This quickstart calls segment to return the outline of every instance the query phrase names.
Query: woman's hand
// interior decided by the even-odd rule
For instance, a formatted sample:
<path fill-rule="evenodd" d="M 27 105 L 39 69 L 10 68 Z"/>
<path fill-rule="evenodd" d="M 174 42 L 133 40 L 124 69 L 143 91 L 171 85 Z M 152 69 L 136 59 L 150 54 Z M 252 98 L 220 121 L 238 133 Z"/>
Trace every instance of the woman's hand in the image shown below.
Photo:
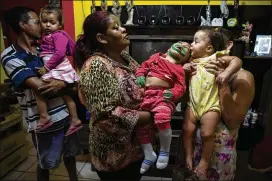
<path fill-rule="evenodd" d="M 46 84 L 39 87 L 38 90 L 40 91 L 41 95 L 48 95 L 52 96 L 58 93 L 58 92 L 66 87 L 66 83 L 64 81 L 52 79 L 47 79 L 49 80 L 43 80 L 44 84 L 45 82 Z"/>
<path fill-rule="evenodd" d="M 205 65 L 206 70 L 210 73 L 214 74 L 216 76 L 223 72 L 225 68 L 225 64 L 226 64 L 224 60 L 221 58 L 216 59 L 218 60 L 211 60 L 210 63 L 209 61 L 207 65 Z"/>
<path fill-rule="evenodd" d="M 196 68 L 197 64 L 195 63 L 187 63 L 183 65 L 183 68 L 186 74 L 192 76 L 196 74 Z"/>
<path fill-rule="evenodd" d="M 146 111 L 138 111 L 139 117 L 137 124 L 137 126 L 144 126 L 149 124 L 152 123 L 153 117 L 151 113 Z"/>

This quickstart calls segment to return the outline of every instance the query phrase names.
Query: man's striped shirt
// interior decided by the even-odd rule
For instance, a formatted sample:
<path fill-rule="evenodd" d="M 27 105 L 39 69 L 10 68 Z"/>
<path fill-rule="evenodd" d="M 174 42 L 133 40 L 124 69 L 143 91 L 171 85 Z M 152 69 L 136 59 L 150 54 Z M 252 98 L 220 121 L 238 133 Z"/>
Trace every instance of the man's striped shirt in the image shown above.
<path fill-rule="evenodd" d="M 39 115 L 36 101 L 34 91 L 25 84 L 25 80 L 32 77 L 37 77 L 36 67 L 42 67 L 43 63 L 39 57 L 28 52 L 22 48 L 18 44 L 14 44 L 9 47 L 2 52 L 1 57 L 1 63 L 7 75 L 11 81 L 15 89 L 15 93 L 22 111 L 23 113 L 23 122 L 27 127 L 28 131 L 34 130 L 39 119 Z M 47 101 L 48 108 L 48 112 L 51 117 L 51 121 L 56 122 L 61 120 L 65 118 L 69 115 L 65 105 L 64 100 L 60 97 L 56 98 L 52 98 Z"/>

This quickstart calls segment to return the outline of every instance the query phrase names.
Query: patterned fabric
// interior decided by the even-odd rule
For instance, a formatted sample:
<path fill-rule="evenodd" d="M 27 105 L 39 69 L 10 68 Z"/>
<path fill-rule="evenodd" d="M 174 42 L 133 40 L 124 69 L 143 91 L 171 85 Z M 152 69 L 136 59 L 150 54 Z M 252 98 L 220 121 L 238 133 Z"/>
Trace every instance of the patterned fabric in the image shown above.
<path fill-rule="evenodd" d="M 235 130 L 229 131 L 223 123 L 220 123 L 217 127 L 217 129 L 215 135 L 215 147 L 210 160 L 209 167 L 207 174 L 207 178 L 200 178 L 200 180 L 219 181 L 230 181 L 234 179 L 236 168 L 236 143 L 238 135 L 238 132 L 239 128 Z M 195 141 L 194 160 L 193 158 L 194 164 L 195 165 L 196 165 L 200 162 L 202 151 L 203 143 L 201 139 L 200 133 L 200 129 L 198 129 Z"/>
<path fill-rule="evenodd" d="M 192 60 L 192 62 L 197 63 L 197 72 L 190 80 L 189 88 L 189 92 L 190 100 L 189 105 L 196 119 L 198 120 L 207 112 L 211 111 L 215 111 L 220 112 L 220 107 L 218 95 L 218 86 L 215 81 L 215 76 L 207 71 L 204 66 L 210 61 L 216 59 L 216 56 L 221 55 L 227 55 L 229 51 L 219 51 L 208 57 L 196 59 Z"/>
<path fill-rule="evenodd" d="M 73 83 L 78 81 L 79 79 L 79 77 L 77 73 L 73 67 L 72 66 L 70 62 L 67 57 L 64 57 L 61 63 L 57 65 L 58 66 L 52 69 L 48 72 L 42 76 L 43 81 L 44 80 L 49 79 L 53 79 L 62 80 L 68 83 Z M 42 57 L 44 62 L 45 65 L 49 59 L 53 56 L 49 54 L 46 56 Z"/>
<path fill-rule="evenodd" d="M 136 78 L 135 74 L 136 70 L 139 65 L 124 51 L 121 55 L 126 62 L 127 66 L 113 60 L 101 53 L 96 53 L 87 60 L 81 71 L 79 84 L 84 103 L 92 115 L 90 123 L 90 137 L 89 141 L 90 145 L 90 149 L 91 161 L 97 170 L 102 171 L 114 171 L 122 169 L 131 163 L 139 160 L 143 157 L 139 142 L 135 135 L 134 129 L 139 117 L 137 110 L 138 110 L 143 97 L 143 93 L 140 88 L 136 85 Z"/>
<path fill-rule="evenodd" d="M 173 113 L 175 109 L 175 105 L 173 102 L 169 101 L 165 101 L 163 94 L 164 88 L 150 87 L 148 87 L 145 91 L 144 95 L 144 99 L 140 106 L 141 110 L 152 111 L 150 112 L 154 113 L 154 120 L 155 124 L 159 124 L 167 122 L 170 122 L 172 114 Z"/>
<path fill-rule="evenodd" d="M 15 93 L 20 106 L 23 113 L 23 122 L 25 126 L 28 131 L 34 130 L 36 128 L 36 124 L 39 119 L 39 115 L 37 107 L 36 99 L 33 90 L 28 87 L 24 84 L 25 80 L 32 77 L 37 77 L 36 67 L 42 67 L 43 63 L 38 55 L 33 55 L 32 53 L 28 52 L 22 48 L 17 44 L 13 45 L 4 50 L 4 51 L 1 55 L 1 62 L 7 75 L 11 80 L 13 85 L 15 88 Z M 51 117 L 51 122 L 57 122 L 67 117 L 68 115 L 68 111 L 65 104 L 63 99 L 61 97 L 57 98 L 50 98 L 48 101 L 48 112 Z"/>
<path fill-rule="evenodd" d="M 185 74 L 185 73 L 181 64 L 175 64 L 170 62 L 163 58 L 166 58 L 166 55 L 161 53 L 157 53 L 153 55 L 149 58 L 149 59 L 143 62 L 137 71 L 136 74 L 137 77 L 143 76 L 146 77 L 156 77 L 167 82 L 170 85 L 171 89 L 169 89 L 172 93 L 173 95 L 172 100 L 173 102 L 177 102 L 185 92 L 186 91 Z"/>
<path fill-rule="evenodd" d="M 169 101 L 165 101 L 163 94 L 164 88 L 152 87 L 147 87 L 144 93 L 144 99 L 140 106 L 140 109 L 152 112 L 154 115 L 154 122 L 159 130 L 163 130 L 166 129 L 171 128 L 171 123 L 170 125 L 171 117 L 175 109 L 175 105 L 173 102 Z M 137 135 L 140 140 L 140 144 L 145 144 L 150 143 L 149 132 L 151 131 L 152 127 L 148 126 L 144 127 L 141 127 L 139 130 L 138 135 Z"/>
<path fill-rule="evenodd" d="M 203 177 L 199 178 L 199 181 L 231 181 L 235 178 L 236 164 L 236 156 L 237 158 L 236 149 L 236 144 L 238 133 L 239 127 L 235 130 L 229 131 L 222 122 L 218 124 L 215 134 L 215 146 L 212 154 L 207 173 L 207 177 L 203 178 Z M 173 171 L 173 181 L 184 181 L 187 176 L 188 176 L 187 171 L 184 164 L 185 161 L 183 155 L 184 150 L 182 144 L 181 140 L 179 146 L 179 151 L 175 161 L 175 167 Z M 198 126 L 194 144 L 195 145 L 194 149 L 194 153 L 193 162 L 194 166 L 198 165 L 201 159 L 203 144 L 200 134 L 200 128 Z"/>

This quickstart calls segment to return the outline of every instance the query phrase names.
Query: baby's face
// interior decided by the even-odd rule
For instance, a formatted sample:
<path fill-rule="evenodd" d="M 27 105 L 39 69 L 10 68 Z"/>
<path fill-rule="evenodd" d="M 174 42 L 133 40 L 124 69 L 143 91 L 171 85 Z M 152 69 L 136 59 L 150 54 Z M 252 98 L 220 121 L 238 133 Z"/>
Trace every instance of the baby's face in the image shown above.
<path fill-rule="evenodd" d="M 190 57 L 191 55 L 190 48 L 190 44 L 186 42 L 181 42 L 181 49 L 182 55 L 180 61 L 180 62 L 182 65 L 189 62 Z"/>

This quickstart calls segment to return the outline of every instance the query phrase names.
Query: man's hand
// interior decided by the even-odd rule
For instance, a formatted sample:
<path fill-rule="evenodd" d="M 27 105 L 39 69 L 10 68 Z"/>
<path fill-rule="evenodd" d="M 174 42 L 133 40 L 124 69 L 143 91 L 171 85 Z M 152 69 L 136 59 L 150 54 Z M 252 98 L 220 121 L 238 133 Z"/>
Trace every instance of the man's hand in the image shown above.
<path fill-rule="evenodd" d="M 66 83 L 64 81 L 52 79 L 47 79 L 49 80 L 43 80 L 43 82 L 48 83 L 44 85 L 38 88 L 38 89 L 41 93 L 43 95 L 48 95 L 52 96 L 58 93 L 58 92 L 66 87 Z"/>
<path fill-rule="evenodd" d="M 138 86 L 142 88 L 145 87 L 146 79 L 144 76 L 139 76 L 141 77 L 137 77 L 136 82 Z"/>
<path fill-rule="evenodd" d="M 39 75 L 43 75 L 49 71 L 44 67 L 40 68 L 42 69 L 37 69 L 37 70 L 39 74 Z"/>
<path fill-rule="evenodd" d="M 163 93 L 164 99 L 170 101 L 172 99 L 173 95 L 173 93 L 168 89 L 166 90 L 164 90 Z"/>

